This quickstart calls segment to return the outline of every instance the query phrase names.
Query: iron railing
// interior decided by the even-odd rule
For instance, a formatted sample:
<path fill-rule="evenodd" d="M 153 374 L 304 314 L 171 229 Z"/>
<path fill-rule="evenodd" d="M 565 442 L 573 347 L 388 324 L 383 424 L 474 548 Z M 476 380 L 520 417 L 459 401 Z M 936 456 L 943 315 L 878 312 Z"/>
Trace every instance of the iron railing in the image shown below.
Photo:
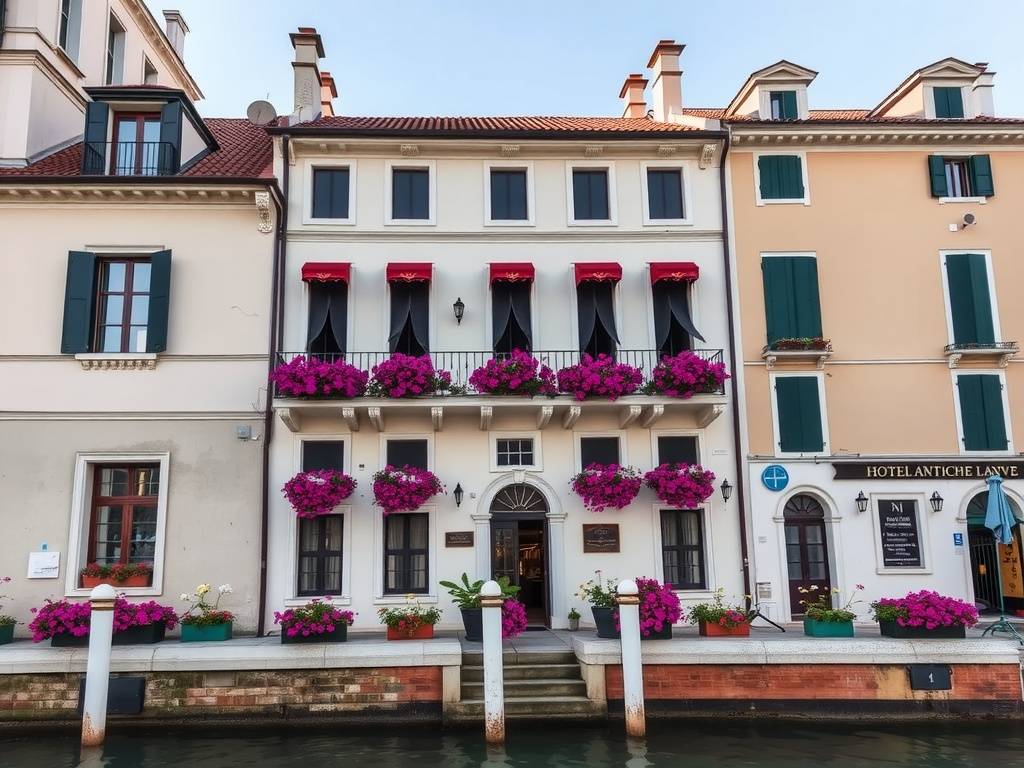
<path fill-rule="evenodd" d="M 453 385 L 459 389 L 468 387 L 470 374 L 493 358 L 504 356 L 490 351 L 438 351 L 429 353 L 435 369 L 448 371 L 451 375 Z M 352 352 L 337 354 L 322 354 L 306 352 L 282 352 L 277 355 L 278 364 L 288 362 L 301 355 L 327 361 L 342 360 L 362 370 L 371 371 L 373 367 L 391 357 L 392 352 Z M 656 365 L 663 355 L 657 350 L 620 350 L 615 355 L 617 361 L 639 368 L 643 373 L 645 381 L 649 380 Z M 531 352 L 534 357 L 554 371 L 579 363 L 582 354 L 577 350 L 539 350 Z M 711 363 L 723 362 L 723 351 L 719 349 L 699 349 L 692 352 Z M 714 394 L 724 394 L 724 383 L 718 390 Z M 473 395 L 478 394 L 470 389 L 467 394 Z"/>
<path fill-rule="evenodd" d="M 157 176 L 174 175 L 178 170 L 178 161 L 176 149 L 170 142 L 132 142 L 87 142 L 84 147 L 83 173 L 91 175 L 146 176 Z"/>

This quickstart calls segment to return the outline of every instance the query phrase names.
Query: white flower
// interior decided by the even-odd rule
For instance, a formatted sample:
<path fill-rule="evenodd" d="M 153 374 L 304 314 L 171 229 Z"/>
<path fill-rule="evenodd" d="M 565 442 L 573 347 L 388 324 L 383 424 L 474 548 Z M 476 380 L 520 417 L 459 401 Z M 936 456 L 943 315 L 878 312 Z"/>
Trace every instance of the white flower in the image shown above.
<path fill-rule="evenodd" d="M 190 602 L 191 600 L 191 596 L 186 593 L 182 593 L 179 598 L 183 601 Z"/>
<path fill-rule="evenodd" d="M 232 594 L 233 590 L 230 584 L 223 584 L 218 587 L 218 593 L 222 595 L 228 594 Z"/>

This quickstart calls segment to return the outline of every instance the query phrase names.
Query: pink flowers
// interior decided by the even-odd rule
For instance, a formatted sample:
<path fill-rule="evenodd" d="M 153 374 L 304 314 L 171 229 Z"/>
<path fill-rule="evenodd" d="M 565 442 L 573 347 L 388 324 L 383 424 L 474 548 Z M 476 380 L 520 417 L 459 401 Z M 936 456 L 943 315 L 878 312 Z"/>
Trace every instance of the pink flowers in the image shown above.
<path fill-rule="evenodd" d="M 384 515 L 402 511 L 414 511 L 436 494 L 445 492 L 440 480 L 430 471 L 406 465 L 400 468 L 389 465 L 373 475 L 373 488 L 375 503 L 381 507 Z"/>
<path fill-rule="evenodd" d="M 81 637 L 89 634 L 91 610 L 89 602 L 72 603 L 66 600 L 53 601 L 48 599 L 43 607 L 30 609 L 35 615 L 28 627 L 34 643 L 66 633 L 76 637 Z M 177 615 L 172 608 L 160 605 L 154 601 L 139 603 L 131 603 L 119 596 L 115 601 L 114 614 L 114 633 L 122 632 L 136 626 L 143 626 L 163 622 L 168 629 L 173 629 L 177 622 Z"/>
<path fill-rule="evenodd" d="M 661 632 L 666 625 L 670 626 L 678 622 L 681 616 L 680 601 L 670 585 L 661 583 L 655 579 L 640 577 L 636 579 L 639 590 L 640 603 L 639 607 L 640 627 L 642 636 L 647 637 L 654 632 Z"/>
<path fill-rule="evenodd" d="M 525 606 L 520 602 L 513 598 L 506 598 L 503 603 L 502 608 L 502 638 L 508 639 L 517 637 L 525 631 L 527 626 L 527 616 Z"/>
<path fill-rule="evenodd" d="M 329 513 L 352 494 L 357 484 L 355 479 L 342 472 L 335 470 L 316 470 L 297 474 L 284 484 L 282 491 L 299 518 L 312 518 Z"/>
<path fill-rule="evenodd" d="M 583 400 L 589 397 L 605 397 L 611 400 L 635 392 L 643 382 L 643 375 L 639 368 L 617 362 L 609 356 L 602 354 L 595 359 L 588 354 L 583 354 L 580 363 L 559 370 L 557 376 L 558 388 L 560 392 L 572 394 L 575 400 Z"/>
<path fill-rule="evenodd" d="M 687 399 L 695 394 L 719 392 L 728 375 L 723 362 L 712 363 L 690 351 L 684 351 L 674 356 L 664 356 L 653 369 L 651 382 L 644 389 L 650 394 L 658 394 L 668 397 Z"/>
<path fill-rule="evenodd" d="M 351 626 L 354 621 L 354 614 L 350 611 L 339 610 L 329 603 L 319 599 L 313 599 L 304 606 L 280 612 L 275 611 L 274 616 L 275 624 L 280 624 L 284 634 L 290 637 L 320 635 L 333 633 L 339 625 Z"/>
<path fill-rule="evenodd" d="M 956 626 L 972 627 L 978 622 L 979 616 L 975 607 L 969 603 L 928 590 L 908 593 L 904 598 L 883 598 L 873 603 L 872 608 L 877 621 L 893 621 L 901 627 L 923 627 L 927 629 Z"/>
<path fill-rule="evenodd" d="M 580 496 L 586 508 L 593 512 L 601 512 L 607 508 L 622 509 L 628 506 L 639 493 L 642 483 L 639 471 L 633 468 L 616 465 L 604 465 L 593 463 L 571 479 L 570 483 L 572 490 Z"/>
<path fill-rule="evenodd" d="M 449 372 L 435 370 L 429 355 L 411 356 L 396 352 L 387 360 L 373 367 L 371 379 L 366 392 L 371 396 L 395 398 L 413 397 L 432 394 L 449 389 L 451 385 L 451 376 Z"/>
<path fill-rule="evenodd" d="M 486 364 L 474 370 L 469 379 L 469 384 L 478 392 L 484 394 L 533 396 L 539 394 L 554 396 L 557 392 L 555 376 L 551 369 L 524 351 L 515 349 L 510 356 L 490 359 Z"/>
<path fill-rule="evenodd" d="M 691 465 L 687 464 L 665 463 L 644 474 L 644 481 L 648 488 L 654 490 L 659 500 L 675 508 L 684 509 L 692 509 L 697 507 L 714 493 L 714 485 L 715 475 L 698 464 Z"/>
<path fill-rule="evenodd" d="M 325 361 L 318 358 L 299 355 L 288 362 L 277 366 L 271 374 L 270 379 L 276 386 L 280 394 L 292 397 L 315 397 L 332 396 L 350 399 L 362 396 L 366 390 L 368 378 L 367 373 L 341 360 Z"/>

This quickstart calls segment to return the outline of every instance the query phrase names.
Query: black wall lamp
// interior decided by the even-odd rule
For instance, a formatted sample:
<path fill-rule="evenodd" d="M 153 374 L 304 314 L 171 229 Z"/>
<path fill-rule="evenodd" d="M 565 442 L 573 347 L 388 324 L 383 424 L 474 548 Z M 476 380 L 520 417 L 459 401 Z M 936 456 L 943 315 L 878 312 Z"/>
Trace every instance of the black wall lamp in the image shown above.
<path fill-rule="evenodd" d="M 463 318 L 465 310 L 465 305 L 459 296 L 456 301 L 454 302 L 453 307 L 454 314 L 457 321 L 457 324 L 461 324 L 461 321 Z"/>
<path fill-rule="evenodd" d="M 862 513 L 866 512 L 868 508 L 869 500 L 864 494 L 861 490 L 858 495 L 855 499 L 858 511 Z"/>
<path fill-rule="evenodd" d="M 460 507 L 464 496 L 464 491 L 460 483 L 456 485 L 456 486 L 453 492 L 455 502 L 457 507 Z"/>
<path fill-rule="evenodd" d="M 944 502 L 943 497 L 936 491 L 934 491 L 929 500 L 933 512 L 938 513 L 942 511 Z"/>
<path fill-rule="evenodd" d="M 732 494 L 733 487 L 726 478 L 722 483 L 720 487 L 721 493 L 724 501 L 728 502 Z"/>

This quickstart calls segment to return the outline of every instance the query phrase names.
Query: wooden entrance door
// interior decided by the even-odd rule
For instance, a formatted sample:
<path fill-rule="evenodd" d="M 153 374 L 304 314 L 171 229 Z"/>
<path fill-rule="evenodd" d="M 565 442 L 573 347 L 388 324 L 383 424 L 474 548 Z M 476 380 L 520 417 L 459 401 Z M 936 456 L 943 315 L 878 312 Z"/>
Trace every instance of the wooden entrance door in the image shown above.
<path fill-rule="evenodd" d="M 542 494 L 529 484 L 505 486 L 495 497 L 491 505 L 491 519 L 492 573 L 494 578 L 504 576 L 520 588 L 519 598 L 526 608 L 528 620 L 531 625 L 549 626 L 550 622 L 550 610 L 548 550 L 547 504 Z"/>
<path fill-rule="evenodd" d="M 811 496 L 799 495 L 787 502 L 784 512 L 784 521 L 791 613 L 794 618 L 801 617 L 805 611 L 801 601 L 812 601 L 820 594 L 830 594 L 831 586 L 827 542 L 823 507 Z M 801 589 L 811 590 L 810 594 L 802 593 Z"/>

